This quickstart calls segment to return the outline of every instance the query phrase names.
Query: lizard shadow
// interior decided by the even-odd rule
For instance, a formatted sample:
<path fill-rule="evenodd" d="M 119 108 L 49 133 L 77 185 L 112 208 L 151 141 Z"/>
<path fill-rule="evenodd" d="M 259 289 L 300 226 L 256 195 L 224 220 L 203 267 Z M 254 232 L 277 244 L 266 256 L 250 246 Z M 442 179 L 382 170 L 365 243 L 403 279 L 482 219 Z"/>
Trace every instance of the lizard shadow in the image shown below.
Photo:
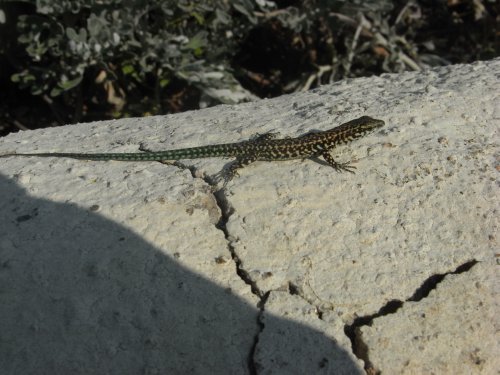
<path fill-rule="evenodd" d="M 198 373 L 256 373 L 262 370 L 277 373 L 304 373 L 304 363 L 318 363 L 318 368 L 308 368 L 310 373 L 360 373 L 347 353 L 322 333 L 311 328 L 276 316 L 268 317 L 263 328 L 257 323 L 259 310 L 228 290 L 191 271 L 128 229 L 98 214 L 69 203 L 59 203 L 30 196 L 13 181 L 0 175 L 0 364 L 3 374 L 49 374 L 98 373 L 107 374 Z M 319 347 L 331 347 L 331 358 L 324 358 L 301 358 L 299 353 L 315 353 Z M 290 357 L 274 359 L 272 349 L 283 345 L 283 340 L 288 340 Z M 261 333 L 278 326 L 281 337 L 267 336 L 265 341 Z M 275 368 L 263 367 L 262 362 L 274 364 Z M 293 332 L 291 339 L 282 332 Z"/>

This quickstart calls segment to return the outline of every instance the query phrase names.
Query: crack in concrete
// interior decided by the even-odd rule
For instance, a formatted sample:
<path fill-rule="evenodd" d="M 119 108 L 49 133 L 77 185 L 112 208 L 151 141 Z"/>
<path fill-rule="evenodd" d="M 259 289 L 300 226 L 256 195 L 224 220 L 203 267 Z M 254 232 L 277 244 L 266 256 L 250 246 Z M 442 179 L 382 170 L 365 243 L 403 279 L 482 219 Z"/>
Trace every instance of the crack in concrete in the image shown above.
<path fill-rule="evenodd" d="M 217 190 L 217 182 L 211 176 L 207 175 L 197 176 L 198 169 L 194 166 L 177 161 L 161 163 L 171 165 L 183 170 L 189 170 L 193 178 L 200 178 L 210 187 L 216 203 L 221 212 L 219 220 L 214 227 L 222 231 L 226 240 L 228 249 L 235 264 L 237 274 L 245 284 L 249 285 L 252 293 L 258 297 L 259 301 L 257 306 L 260 310 L 256 320 L 258 331 L 255 335 L 247 360 L 248 367 L 250 375 L 255 375 L 258 373 L 254 358 L 260 335 L 264 328 L 264 323 L 262 323 L 262 315 L 264 311 L 264 306 L 269 296 L 270 292 L 264 293 L 258 288 L 256 282 L 252 280 L 248 272 L 242 267 L 242 263 L 237 255 L 233 246 L 231 246 L 231 237 L 226 226 L 230 216 L 235 212 L 224 193 L 224 188 Z"/>
<path fill-rule="evenodd" d="M 221 216 L 219 221 L 215 227 L 223 232 L 228 244 L 228 249 L 236 266 L 236 272 L 241 279 L 248 285 L 251 287 L 251 291 L 262 301 L 264 294 L 257 286 L 256 282 L 252 280 L 248 272 L 242 267 L 242 263 L 237 254 L 234 248 L 231 244 L 231 236 L 228 231 L 226 225 L 231 215 L 233 214 L 234 210 L 229 203 L 222 189 L 214 192 L 214 197 L 217 204 L 221 211 Z"/>
<path fill-rule="evenodd" d="M 352 351 L 354 355 L 365 363 L 364 367 L 367 374 L 372 375 L 380 374 L 376 367 L 369 359 L 369 349 L 362 339 L 360 331 L 361 326 L 370 325 L 376 318 L 396 313 L 406 302 L 417 302 L 427 297 L 447 275 L 464 273 L 470 270 L 478 261 L 474 259 L 459 266 L 453 271 L 441 274 L 433 275 L 424 281 L 420 287 L 416 289 L 412 296 L 405 300 L 404 302 L 396 299 L 390 301 L 380 308 L 378 312 L 370 315 L 358 317 L 349 325 L 345 325 L 344 330 L 345 334 L 351 340 Z M 237 255 L 234 248 L 230 243 L 230 235 L 227 230 L 226 225 L 234 210 L 228 201 L 224 193 L 224 189 L 215 190 L 216 186 L 216 182 L 209 176 L 201 177 L 212 189 L 214 196 L 216 202 L 221 211 L 221 217 L 215 227 L 223 232 L 228 244 L 228 249 L 236 266 L 236 271 L 238 275 L 245 283 L 251 287 L 251 292 L 260 298 L 258 305 L 260 311 L 257 317 L 258 332 L 255 334 L 254 339 L 248 358 L 248 363 L 249 373 L 253 375 L 257 374 L 257 370 L 254 358 L 260 335 L 265 327 L 262 321 L 262 317 L 264 310 L 264 306 L 271 291 L 264 293 L 257 286 L 256 282 L 252 280 L 249 274 L 241 265 L 241 261 Z M 297 295 L 316 308 L 318 318 L 322 320 L 323 313 L 322 309 L 303 295 L 301 288 L 289 282 L 288 291 L 291 295 Z M 197 169 L 193 166 L 189 166 L 175 161 L 172 165 L 184 169 L 189 169 L 193 178 L 197 178 L 196 173 Z"/>
<path fill-rule="evenodd" d="M 206 175 L 202 178 L 211 188 L 215 201 L 221 212 L 220 218 L 215 227 L 222 231 L 226 240 L 228 249 L 235 264 L 237 274 L 244 283 L 250 286 L 251 292 L 259 298 L 257 306 L 259 309 L 259 314 L 257 315 L 256 322 L 258 329 L 254 337 L 252 345 L 247 358 L 248 371 L 252 375 L 256 375 L 258 372 L 254 357 L 259 340 L 260 335 L 265 327 L 262 321 L 262 315 L 264 311 L 264 306 L 269 296 L 269 292 L 263 293 L 257 286 L 256 282 L 252 280 L 248 272 L 242 267 L 242 263 L 237 255 L 235 250 L 231 243 L 231 236 L 228 231 L 226 225 L 230 216 L 234 213 L 234 209 L 230 204 L 224 192 L 224 188 L 216 190 L 217 184 L 211 177 Z M 193 178 L 198 178 L 196 175 L 197 169 L 192 166 L 187 166 L 177 162 L 175 165 L 183 169 L 189 169 Z"/>
<path fill-rule="evenodd" d="M 258 330 L 254 336 L 254 340 L 249 353 L 247 361 L 250 375 L 255 375 L 258 373 L 254 358 L 260 335 L 264 329 L 264 325 L 262 322 L 262 316 L 265 304 L 270 293 L 268 292 L 264 294 L 257 286 L 256 282 L 252 280 L 248 272 L 242 267 L 242 263 L 230 242 L 231 238 L 226 226 L 230 216 L 233 214 L 234 210 L 228 201 L 224 193 L 223 189 L 213 192 L 217 204 L 221 211 L 221 216 L 219 221 L 215 227 L 223 232 L 227 243 L 228 249 L 235 264 L 237 274 L 246 284 L 250 286 L 252 293 L 259 297 L 259 302 L 257 306 L 260 310 L 256 320 Z M 215 187 L 209 181 L 205 180 L 210 186 Z"/>
<path fill-rule="evenodd" d="M 365 363 L 364 367 L 367 374 L 372 375 L 380 374 L 376 367 L 369 359 L 369 349 L 362 339 L 360 331 L 361 326 L 370 325 L 378 317 L 396 313 L 406 302 L 417 302 L 427 297 L 447 275 L 464 273 L 470 270 L 478 261 L 474 259 L 457 267 L 454 271 L 441 274 L 434 275 L 425 280 L 420 287 L 415 290 L 414 294 L 405 301 L 391 300 L 381 307 L 377 313 L 356 318 L 351 325 L 346 325 L 343 330 L 350 340 L 353 354 Z M 258 331 L 255 335 L 253 344 L 247 358 L 249 373 L 254 375 L 258 373 L 254 358 L 260 335 L 265 327 L 262 318 L 265 304 L 271 292 L 263 293 L 252 279 L 249 274 L 242 266 L 241 261 L 237 255 L 234 247 L 230 245 L 231 237 L 226 226 L 230 216 L 234 213 L 234 209 L 229 203 L 224 193 L 224 188 L 215 191 L 217 183 L 209 176 L 203 176 L 202 178 L 211 188 L 217 205 L 221 211 L 221 216 L 215 227 L 223 232 L 228 245 L 228 249 L 235 264 L 237 274 L 251 289 L 252 293 L 259 297 L 259 302 L 257 306 L 260 310 L 256 320 Z M 322 320 L 323 310 L 304 296 L 301 288 L 289 282 L 288 291 L 292 295 L 297 295 L 316 308 L 318 318 Z M 186 165 L 176 161 L 170 164 L 184 170 L 189 170 L 193 178 L 201 178 L 196 176 L 197 171 L 196 167 Z"/>
<path fill-rule="evenodd" d="M 293 283 L 289 281 L 288 284 L 288 293 L 291 295 L 295 295 L 301 298 L 310 305 L 314 306 L 316 315 L 318 319 L 323 320 L 323 313 L 324 313 L 321 307 L 315 303 L 310 299 L 306 298 L 304 291 L 299 287 Z"/>
<path fill-rule="evenodd" d="M 478 261 L 474 259 L 457 267 L 454 271 L 442 274 L 437 274 L 430 277 L 426 280 L 424 282 L 407 301 L 417 302 L 428 296 L 431 291 L 435 289 L 438 284 L 448 275 L 453 274 L 459 274 L 464 273 L 470 270 Z"/>
<path fill-rule="evenodd" d="M 270 291 L 264 294 L 259 302 L 258 306 L 260 310 L 257 319 L 257 323 L 259 330 L 255 335 L 253 344 L 249 354 L 248 361 L 249 369 L 251 375 L 255 375 L 258 373 L 257 368 L 255 361 L 255 355 L 260 336 L 264 329 L 266 325 L 262 322 L 262 318 L 264 311 L 264 307 L 270 294 Z"/>
<path fill-rule="evenodd" d="M 371 325 L 376 318 L 396 313 L 406 302 L 416 302 L 420 301 L 428 296 L 432 290 L 436 289 L 438 284 L 442 282 L 447 275 L 460 274 L 469 271 L 478 261 L 473 259 L 457 267 L 454 271 L 433 275 L 424 281 L 415 291 L 412 296 L 404 301 L 396 300 L 391 300 L 381 307 L 378 312 L 373 314 L 356 318 L 353 323 L 344 327 L 344 332 L 350 339 L 353 353 L 360 359 L 364 361 L 365 365 L 364 367 L 366 372 L 371 375 L 380 374 L 375 365 L 370 361 L 368 353 L 369 349 L 363 340 L 360 329 L 362 326 Z"/>

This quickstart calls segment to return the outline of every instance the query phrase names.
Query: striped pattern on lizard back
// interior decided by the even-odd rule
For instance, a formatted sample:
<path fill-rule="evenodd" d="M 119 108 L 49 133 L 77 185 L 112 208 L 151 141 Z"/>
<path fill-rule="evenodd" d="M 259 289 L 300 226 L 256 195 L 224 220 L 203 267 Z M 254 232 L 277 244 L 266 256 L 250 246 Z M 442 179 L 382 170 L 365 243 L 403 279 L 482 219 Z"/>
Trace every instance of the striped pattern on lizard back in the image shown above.
<path fill-rule="evenodd" d="M 306 134 L 296 138 L 274 139 L 266 139 L 269 134 L 265 134 L 260 137 L 267 137 L 262 139 L 258 138 L 253 141 L 242 142 L 238 144 L 240 154 L 255 154 L 258 160 L 266 161 L 285 160 L 313 157 L 319 156 L 326 152 L 330 151 L 338 145 L 348 143 L 367 134 L 384 125 L 383 121 L 365 116 L 326 131 Z"/>

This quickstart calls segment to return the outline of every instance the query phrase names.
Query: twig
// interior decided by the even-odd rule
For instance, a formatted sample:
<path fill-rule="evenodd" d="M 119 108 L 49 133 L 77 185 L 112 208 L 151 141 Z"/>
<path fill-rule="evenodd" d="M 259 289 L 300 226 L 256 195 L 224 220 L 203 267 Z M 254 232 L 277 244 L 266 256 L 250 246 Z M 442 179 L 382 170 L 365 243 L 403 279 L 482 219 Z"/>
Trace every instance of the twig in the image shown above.
<path fill-rule="evenodd" d="M 354 57 L 354 52 L 356 48 L 361 32 L 365 27 L 368 23 L 362 13 L 360 13 L 359 16 L 359 21 L 350 47 L 348 52 L 347 61 L 345 65 L 345 67 L 343 75 L 344 78 L 347 77 L 350 71 L 352 65 L 352 61 Z"/>
<path fill-rule="evenodd" d="M 18 129 L 26 131 L 24 130 L 30 130 L 30 129 L 17 120 L 15 119 L 14 118 L 13 123 Z"/>
<path fill-rule="evenodd" d="M 318 85 L 320 82 L 321 78 L 324 73 L 333 70 L 333 66 L 329 65 L 325 65 L 321 66 L 318 66 L 318 71 L 315 73 L 310 75 L 306 82 L 303 86 L 300 91 L 308 91 L 314 80 L 318 80 Z"/>

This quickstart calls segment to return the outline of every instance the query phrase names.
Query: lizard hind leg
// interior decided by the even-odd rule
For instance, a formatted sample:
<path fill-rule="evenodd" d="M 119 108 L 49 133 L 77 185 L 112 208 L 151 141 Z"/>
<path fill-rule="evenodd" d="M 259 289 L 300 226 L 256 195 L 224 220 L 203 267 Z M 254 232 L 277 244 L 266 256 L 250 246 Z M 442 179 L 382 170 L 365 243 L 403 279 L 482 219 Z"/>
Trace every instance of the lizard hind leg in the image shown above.
<path fill-rule="evenodd" d="M 257 154 L 253 156 L 246 156 L 238 157 L 235 161 L 230 164 L 228 168 L 225 168 L 214 176 L 217 183 L 222 180 L 224 181 L 223 186 L 224 187 L 236 176 L 238 176 L 238 172 L 237 170 L 242 168 L 258 160 Z"/>
<path fill-rule="evenodd" d="M 322 155 L 326 162 L 331 166 L 338 172 L 342 172 L 345 171 L 355 174 L 354 169 L 356 169 L 356 167 L 352 165 L 349 164 L 351 163 L 339 163 L 336 161 L 334 159 L 331 155 L 329 151 L 325 151 Z"/>

